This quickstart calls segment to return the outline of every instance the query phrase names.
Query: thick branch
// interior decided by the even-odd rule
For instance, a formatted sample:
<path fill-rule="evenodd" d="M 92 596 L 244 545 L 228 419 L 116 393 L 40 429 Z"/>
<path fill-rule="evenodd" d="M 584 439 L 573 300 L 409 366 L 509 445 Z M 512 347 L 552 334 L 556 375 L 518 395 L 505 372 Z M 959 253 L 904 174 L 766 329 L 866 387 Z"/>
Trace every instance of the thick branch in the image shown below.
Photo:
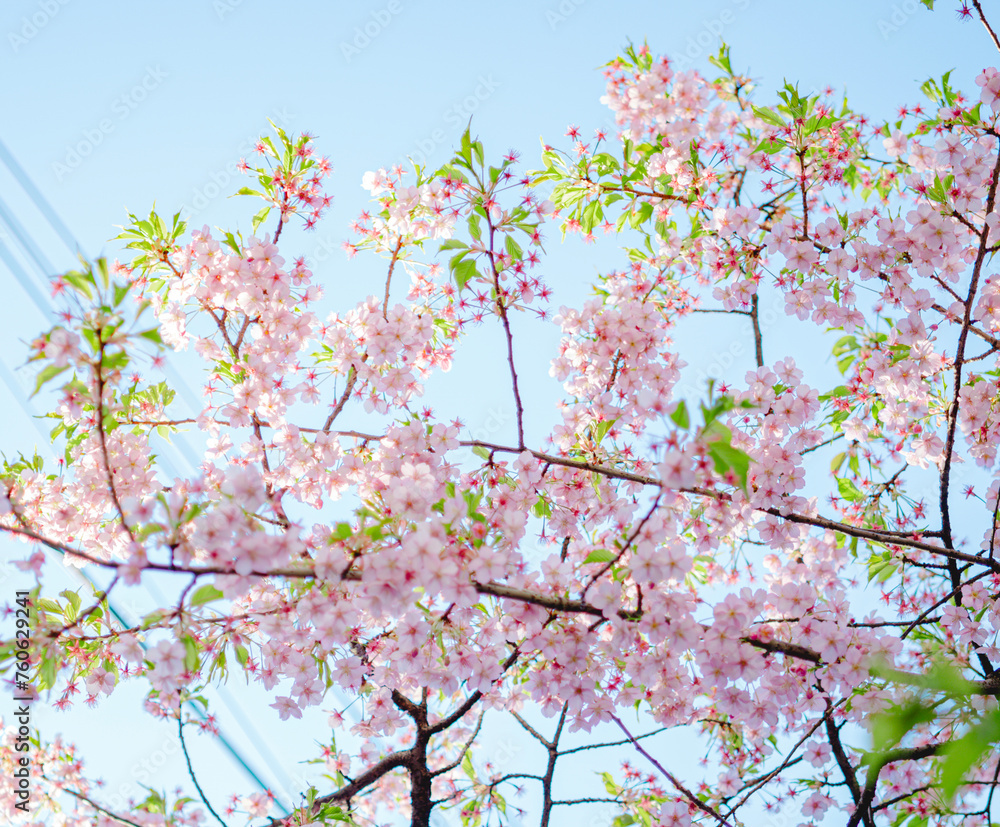
<path fill-rule="evenodd" d="M 916 760 L 936 755 L 945 744 L 940 742 L 914 748 L 904 748 L 891 750 L 877 757 L 869 767 L 866 780 L 866 784 L 856 808 L 848 822 L 846 827 L 856 827 L 863 818 L 867 824 L 873 824 L 871 805 L 874 799 L 880 772 L 887 764 L 902 760 Z"/>

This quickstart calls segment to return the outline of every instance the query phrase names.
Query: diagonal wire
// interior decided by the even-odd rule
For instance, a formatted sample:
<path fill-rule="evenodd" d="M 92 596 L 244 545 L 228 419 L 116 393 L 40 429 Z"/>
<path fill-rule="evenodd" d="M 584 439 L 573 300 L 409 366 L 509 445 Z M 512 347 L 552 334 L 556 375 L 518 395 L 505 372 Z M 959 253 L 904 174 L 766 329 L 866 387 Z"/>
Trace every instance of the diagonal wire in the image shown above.
<path fill-rule="evenodd" d="M 69 249 L 77 253 L 81 248 L 67 228 L 2 142 L 0 140 L 0 158 L 35 204 L 39 211 Z M 54 311 L 53 302 L 42 291 L 21 265 L 9 247 L 0 240 L 0 258 L 30 299 L 45 316 L 51 318 Z M 45 276 L 55 274 L 52 265 L 4 202 L 0 198 L 0 220 L 9 229 L 19 245 Z M 5 363 L 0 362 L 0 378 L 7 387 L 10 395 L 32 419 L 40 434 L 44 436 L 33 406 L 23 398 L 23 393 L 15 377 Z M 262 790 L 266 791 L 270 788 L 260 777 L 219 728 L 218 740 L 224 749 Z M 195 704 L 188 702 L 188 706 L 203 723 L 208 716 Z M 124 623 L 122 616 L 109 599 L 109 609 L 119 622 Z M 96 581 L 82 572 L 78 573 L 96 589 Z M 169 472 L 174 467 L 167 457 L 161 457 Z M 179 390 L 189 392 L 184 382 L 177 382 Z M 289 812 L 283 805 L 276 801 L 287 817 Z M 198 465 L 188 457 L 184 457 L 192 467 Z M 188 452 L 191 447 L 178 440 Z M 223 702 L 232 711 L 231 705 Z"/>
<path fill-rule="evenodd" d="M 35 206 L 68 249 L 76 255 L 82 254 L 82 248 L 64 223 L 4 143 L 0 139 L 0 159 L 31 199 Z M 46 277 L 55 275 L 55 269 L 0 198 L 0 219 L 10 230 L 27 254 Z M 50 317 L 55 309 L 51 300 L 38 290 L 33 281 L 15 261 L 12 273 L 40 310 Z M 268 790 L 267 786 L 226 738 L 220 728 L 218 739 L 231 756 L 262 790 Z M 192 410 L 196 411 L 199 407 L 193 395 L 172 366 L 167 365 L 165 371 L 174 383 L 181 397 L 188 402 Z M 248 734 L 257 734 L 234 698 L 227 701 L 226 694 L 221 697 L 223 703 L 244 729 L 249 729 Z M 0 362 L 0 376 L 27 413 L 27 409 L 15 382 L 8 381 L 9 369 Z M 183 456 L 191 468 L 197 468 L 199 462 L 191 456 L 191 448 L 184 440 L 177 440 L 174 445 L 180 445 Z M 432 814 L 431 824 L 438 827 L 445 822 L 436 809 Z M 206 714 L 195 704 L 188 705 L 202 721 L 208 720 Z M 120 615 L 109 600 L 109 608 L 119 622 L 123 622 Z M 89 576 L 79 573 L 96 588 L 96 583 Z M 289 811 L 276 801 L 277 805 L 288 815 Z M 281 775 L 285 777 L 287 786 L 288 777 L 282 769 Z M 172 465 L 167 461 L 167 471 Z M 164 455 L 161 460 L 168 460 Z"/>

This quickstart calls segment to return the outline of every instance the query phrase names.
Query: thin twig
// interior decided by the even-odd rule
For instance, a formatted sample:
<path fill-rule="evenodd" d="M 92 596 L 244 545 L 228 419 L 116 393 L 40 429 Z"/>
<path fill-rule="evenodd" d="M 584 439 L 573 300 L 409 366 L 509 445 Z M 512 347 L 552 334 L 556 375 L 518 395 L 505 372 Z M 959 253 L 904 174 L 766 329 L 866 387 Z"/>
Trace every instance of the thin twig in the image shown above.
<path fill-rule="evenodd" d="M 625 734 L 636 750 L 650 761 L 670 782 L 675 788 L 700 810 L 711 816 L 721 824 L 727 827 L 733 827 L 723 816 L 703 802 L 688 789 L 674 776 L 667 770 L 642 747 L 617 716 L 612 715 L 611 718 Z"/>
<path fill-rule="evenodd" d="M 980 0 L 972 0 L 974 8 L 976 9 L 981 21 L 986 29 L 996 48 L 1000 51 L 1000 40 L 988 21 L 982 9 Z"/>
<path fill-rule="evenodd" d="M 203 791 L 194 771 L 184 738 L 183 728 L 184 724 L 182 714 L 178 713 L 178 732 L 189 775 L 202 801 L 208 810 L 216 820 L 222 827 L 227 827 L 226 824 L 212 807 Z"/>
<path fill-rule="evenodd" d="M 61 790 L 82 801 L 95 810 L 105 816 L 121 823 L 135 827 L 143 827 L 143 826 L 124 817 L 110 811 L 99 805 L 88 797 L 74 790 L 64 786 Z M 46 780 L 52 780 L 43 775 Z"/>

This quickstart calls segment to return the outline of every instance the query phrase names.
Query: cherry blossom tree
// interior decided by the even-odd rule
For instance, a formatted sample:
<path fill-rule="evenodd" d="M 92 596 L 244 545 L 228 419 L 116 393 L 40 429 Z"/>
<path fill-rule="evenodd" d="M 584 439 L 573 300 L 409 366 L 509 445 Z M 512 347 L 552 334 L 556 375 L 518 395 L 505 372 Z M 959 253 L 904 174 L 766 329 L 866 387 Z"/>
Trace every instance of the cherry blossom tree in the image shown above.
<path fill-rule="evenodd" d="M 62 708 L 111 696 L 127 680 L 148 686 L 146 712 L 175 723 L 191 774 L 192 797 L 150 796 L 115 810 L 71 744 L 32 737 L 33 811 L 17 809 L 18 726 L 8 720 L 0 758 L 0 801 L 12 824 L 185 825 L 429 824 L 434 811 L 461 824 L 562 823 L 602 807 L 613 825 L 747 825 L 779 811 L 792 824 L 991 825 L 1000 768 L 1000 576 L 997 451 L 1000 440 L 1000 279 L 997 275 L 1000 71 L 985 68 L 969 97 L 946 74 L 886 124 L 864 117 L 826 93 L 761 92 L 722 48 L 706 75 L 634 47 L 605 66 L 605 96 L 616 130 L 569 129 L 569 146 L 544 145 L 539 170 L 522 169 L 517 152 L 496 158 L 468 129 L 441 169 L 381 169 L 364 176 L 372 205 L 355 221 L 346 253 L 384 258 L 384 285 L 356 307 L 337 307 L 282 235 L 290 221 L 314 225 L 330 202 L 322 187 L 330 166 L 308 135 L 261 138 L 240 194 L 264 200 L 249 236 L 134 215 L 120 237 L 133 260 L 89 263 L 56 281 L 67 311 L 31 348 L 65 469 L 23 457 L 3 468 L 2 529 L 29 544 L 31 646 L 7 639 L 2 654 L 46 701 Z M 263 687 L 281 719 L 313 715 L 329 726 L 315 759 L 327 772 L 289 817 L 276 816 L 270 797 L 201 784 L 184 736 L 202 727 L 185 704 L 234 674 Z M 471 439 L 454 396 L 432 411 L 420 397 L 479 326 L 495 328 L 511 423 L 506 440 Z M 557 231 L 624 246 L 620 267 L 593 280 L 587 300 L 566 307 L 545 268 L 545 240 Z M 691 383 L 674 339 L 695 314 L 709 344 L 722 324 L 743 330 L 754 364 L 740 381 Z M 526 339 L 538 325 L 558 325 L 562 344 L 547 357 L 563 395 L 557 411 L 533 405 L 525 379 Z M 185 417 L 166 382 L 153 380 L 168 351 L 188 349 L 203 365 L 204 408 Z M 479 760 L 483 729 L 504 718 L 538 745 L 520 766 Z M 114 615 L 114 598 L 125 585 L 157 580 L 173 597 L 130 626 Z M 204 434 L 205 456 L 194 474 L 171 478 L 161 466 L 171 432 L 186 427 Z M 49 559 L 105 574 L 107 587 L 90 594 L 45 590 Z M 582 751 L 599 767 L 588 793 L 560 799 L 559 768 Z M 704 747 L 703 764 L 680 760 L 653 736 L 683 727 Z M 762 306 L 780 297 L 792 338 L 772 336 Z M 365 700 L 358 720 L 337 712 L 343 693 Z M 1000 46 L 979 1 L 962 8 Z"/>

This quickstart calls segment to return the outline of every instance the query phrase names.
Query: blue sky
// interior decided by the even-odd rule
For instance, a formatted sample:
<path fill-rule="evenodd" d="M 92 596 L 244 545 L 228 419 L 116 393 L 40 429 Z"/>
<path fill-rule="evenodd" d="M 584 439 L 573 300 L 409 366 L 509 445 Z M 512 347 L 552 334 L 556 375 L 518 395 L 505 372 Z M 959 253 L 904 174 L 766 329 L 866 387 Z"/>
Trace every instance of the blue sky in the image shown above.
<path fill-rule="evenodd" d="M 4 114 L 0 137 L 89 256 L 119 253 L 111 239 L 129 211 L 182 211 L 193 223 L 246 228 L 256 205 L 224 197 L 242 185 L 232 168 L 271 118 L 290 131 L 310 131 L 336 167 L 328 186 L 335 197 L 333 208 L 314 233 L 288 232 L 284 255 L 306 254 L 335 305 L 344 308 L 376 289 L 379 263 L 363 257 L 348 262 L 339 249 L 349 223 L 366 205 L 360 183 L 363 172 L 414 157 L 443 163 L 469 117 L 490 155 L 518 148 L 528 169 L 538 160 L 539 137 L 558 145 L 568 124 L 579 124 L 586 136 L 608 120 L 599 68 L 632 39 L 704 69 L 721 36 L 732 46 L 733 63 L 759 81 L 762 101 L 787 78 L 806 91 L 831 85 L 876 119 L 890 117 L 900 103 L 920 100 L 919 83 L 953 68 L 955 85 L 972 90 L 974 74 L 997 58 L 979 24 L 961 24 L 948 4 L 932 15 L 914 0 L 898 3 L 851 0 L 834 4 L 785 0 L 618 2 L 579 0 L 490 3 L 426 2 L 351 2 L 229 0 L 165 3 L 65 0 L 9 1 L 0 8 L 0 105 Z M 163 760 L 147 783 L 167 785 L 184 778 L 171 733 L 140 714 L 138 686 L 89 713 L 41 714 L 38 720 L 84 742 L 93 767 L 118 787 L 139 781 L 134 768 L 162 752 Z M 0 305 L 3 369 L 18 389 L 0 417 L 0 448 L 9 455 L 40 440 L 22 403 L 31 385 L 20 343 L 45 327 L 45 314 L 0 262 L 5 299 Z M 291 788 L 294 761 L 270 756 L 305 755 L 313 733 L 307 724 L 277 727 L 273 709 L 242 703 L 263 734 L 240 736 L 241 722 L 222 710 L 229 731 L 276 786 Z M 475 430 L 508 432 L 512 424 L 505 392 L 473 359 L 456 365 L 467 392 L 443 400 Z M 56 270 L 73 266 L 73 257 L 4 168 L 0 168 L 0 195 Z M 569 296 L 577 282 L 622 263 L 612 243 L 588 250 L 573 241 L 552 255 Z M 746 340 L 742 329 L 713 331 L 713 345 L 705 348 L 699 331 L 686 331 L 693 370 L 712 366 L 741 375 L 753 355 L 746 347 L 726 364 L 731 343 Z M 213 787 L 252 789 L 213 747 L 197 743 L 197 754 L 213 767 Z M 552 401 L 545 356 L 528 370 L 537 399 Z M 525 354 L 550 350 L 558 335 L 540 330 Z M 14 252 L 17 264 L 39 285 L 42 274 L 23 253 Z M 484 353 L 498 341 L 488 330 L 477 335 L 474 354 Z M 540 439 L 553 414 L 542 411 L 528 426 Z M 777 339 L 767 359 L 778 359 L 793 341 Z M 55 571 L 50 585 L 60 588 L 75 582 Z M 0 222 L 0 243 L 14 241 Z M 2 554 L 19 552 L 4 541 Z"/>

